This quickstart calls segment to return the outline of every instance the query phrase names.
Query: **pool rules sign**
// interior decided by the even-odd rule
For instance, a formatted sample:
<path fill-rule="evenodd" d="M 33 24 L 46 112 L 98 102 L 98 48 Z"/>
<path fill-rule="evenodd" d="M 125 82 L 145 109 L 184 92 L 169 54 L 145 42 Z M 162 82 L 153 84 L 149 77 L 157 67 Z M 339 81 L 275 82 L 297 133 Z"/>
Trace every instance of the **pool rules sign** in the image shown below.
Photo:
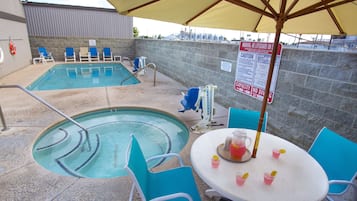
<path fill-rule="evenodd" d="M 240 44 L 238 56 L 237 61 L 236 73 L 234 85 L 235 90 L 258 99 L 263 100 L 265 88 L 269 67 L 273 47 L 273 43 L 255 42 L 241 42 Z M 279 44 L 274 70 L 271 83 L 270 92 L 268 98 L 268 103 L 272 103 L 274 95 L 279 68 L 281 57 L 282 50 L 282 46 L 283 45 Z"/>

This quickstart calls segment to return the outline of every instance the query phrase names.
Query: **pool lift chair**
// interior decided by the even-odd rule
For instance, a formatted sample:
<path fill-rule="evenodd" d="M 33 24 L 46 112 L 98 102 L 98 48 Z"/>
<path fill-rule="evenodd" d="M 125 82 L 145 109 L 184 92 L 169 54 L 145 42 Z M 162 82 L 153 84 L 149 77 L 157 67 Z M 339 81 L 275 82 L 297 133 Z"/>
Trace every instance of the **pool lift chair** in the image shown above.
<path fill-rule="evenodd" d="M 213 117 L 215 112 L 214 103 L 214 90 L 218 87 L 215 85 L 210 84 L 203 87 L 193 87 L 188 90 L 186 95 L 182 94 L 184 97 L 182 101 L 181 99 L 181 103 L 184 108 L 178 111 L 180 112 L 184 112 L 187 110 L 192 110 L 197 112 L 201 109 L 201 120 L 195 125 L 191 127 L 192 132 L 193 131 L 200 132 L 204 130 L 209 129 L 213 126 L 220 126 L 224 124 L 217 124 L 213 121 Z"/>
<path fill-rule="evenodd" d="M 125 168 L 128 172 L 133 182 L 129 198 L 129 200 L 133 200 L 134 192 L 136 188 L 141 200 L 163 201 L 168 200 L 177 200 L 200 201 L 201 199 L 194 178 L 192 168 L 183 164 L 183 160 L 179 154 L 173 153 L 152 156 L 152 157 L 145 159 L 144 155 L 137 140 L 134 135 L 131 135 L 131 141 L 128 147 L 126 156 L 126 163 Z M 154 172 L 148 169 L 148 163 L 153 160 L 159 159 L 176 157 L 179 164 L 179 167 L 172 168 Z"/>

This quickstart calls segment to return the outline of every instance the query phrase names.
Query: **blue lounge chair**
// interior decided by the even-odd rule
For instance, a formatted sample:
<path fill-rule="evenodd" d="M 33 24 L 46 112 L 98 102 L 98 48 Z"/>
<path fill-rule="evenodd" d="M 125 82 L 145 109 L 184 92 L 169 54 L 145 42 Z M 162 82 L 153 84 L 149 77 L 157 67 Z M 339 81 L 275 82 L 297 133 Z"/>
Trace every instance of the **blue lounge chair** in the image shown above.
<path fill-rule="evenodd" d="M 51 61 L 51 62 L 55 62 L 54 57 L 53 59 L 52 53 L 48 53 L 45 47 L 38 47 L 38 50 L 40 57 L 41 58 L 43 63 L 45 63 Z"/>
<path fill-rule="evenodd" d="M 200 104 L 198 108 L 197 108 L 196 104 L 198 104 L 197 102 L 199 94 L 200 88 L 198 87 L 191 87 L 193 88 L 189 88 L 186 95 L 185 94 L 183 100 L 180 102 L 183 107 L 183 109 L 178 111 L 180 112 L 184 112 L 187 110 L 192 110 L 197 111 L 197 110 L 202 108 L 202 105 L 201 100 L 199 104 Z"/>
<path fill-rule="evenodd" d="M 89 50 L 89 57 L 90 57 L 89 61 L 95 61 L 93 60 L 100 61 L 98 52 L 96 47 L 90 47 Z"/>
<path fill-rule="evenodd" d="M 230 107 L 229 109 L 228 116 L 227 127 L 230 128 L 244 128 L 248 129 L 257 130 L 260 116 L 260 112 L 251 110 L 245 110 L 237 108 Z M 265 112 L 263 123 L 261 131 L 264 132 L 266 131 L 268 115 L 268 112 Z"/>
<path fill-rule="evenodd" d="M 337 133 L 325 127 L 321 129 L 321 130 L 308 151 L 310 155 L 316 159 L 325 171 L 328 177 L 329 181 L 329 190 L 327 198 L 330 201 L 342 196 L 346 196 L 346 193 L 352 197 L 349 199 L 346 197 L 346 200 L 357 200 L 357 186 L 353 183 L 357 176 L 357 143 L 351 141 L 343 137 Z"/>
<path fill-rule="evenodd" d="M 106 47 L 104 47 L 103 50 L 103 61 L 113 61 L 113 56 L 110 48 Z"/>
<path fill-rule="evenodd" d="M 73 47 L 66 47 L 65 50 L 64 54 L 65 62 L 69 61 L 73 61 L 76 62 L 76 57 L 75 52 Z"/>
<path fill-rule="evenodd" d="M 179 200 L 201 201 L 193 175 L 191 167 L 183 166 L 183 162 L 181 158 L 178 154 L 171 153 L 152 157 L 146 160 L 145 159 L 137 139 L 132 134 L 130 143 L 127 152 L 127 162 L 125 167 L 133 180 L 133 184 L 129 198 L 129 200 L 133 200 L 134 190 L 136 188 L 142 200 L 153 200 L 157 201 L 162 200 L 174 200 L 181 201 Z M 148 170 L 147 162 L 160 158 L 166 158 L 169 157 L 177 157 L 181 167 L 179 167 L 159 172 L 152 172 Z"/>

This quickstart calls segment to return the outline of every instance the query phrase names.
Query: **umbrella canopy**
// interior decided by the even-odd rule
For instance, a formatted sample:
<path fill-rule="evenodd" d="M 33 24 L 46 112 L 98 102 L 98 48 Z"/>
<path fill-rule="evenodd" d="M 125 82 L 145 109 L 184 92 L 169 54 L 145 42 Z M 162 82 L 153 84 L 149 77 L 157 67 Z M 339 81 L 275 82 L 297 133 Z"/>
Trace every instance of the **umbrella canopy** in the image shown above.
<path fill-rule="evenodd" d="M 354 25 L 354 19 L 357 19 L 357 1 L 349 0 L 256 0 L 160 0 L 108 0 L 117 10 L 120 14 L 170 22 L 191 26 L 213 28 L 220 28 L 227 29 L 269 33 L 276 33 L 276 20 L 280 19 L 284 21 L 282 32 L 286 33 L 337 34 L 357 34 L 357 26 Z M 286 4 L 283 7 L 283 13 L 280 12 L 282 4 Z"/>
<path fill-rule="evenodd" d="M 266 108 L 278 47 L 281 32 L 288 33 L 322 34 L 345 35 L 357 35 L 357 27 L 354 21 L 357 17 L 357 0 L 107 0 L 115 7 L 120 14 L 131 16 L 146 18 L 170 22 L 191 26 L 213 28 L 221 28 L 226 29 L 250 31 L 254 32 L 275 33 L 275 38 L 265 90 L 257 133 L 253 150 L 252 157 L 256 157 L 264 115 Z"/>

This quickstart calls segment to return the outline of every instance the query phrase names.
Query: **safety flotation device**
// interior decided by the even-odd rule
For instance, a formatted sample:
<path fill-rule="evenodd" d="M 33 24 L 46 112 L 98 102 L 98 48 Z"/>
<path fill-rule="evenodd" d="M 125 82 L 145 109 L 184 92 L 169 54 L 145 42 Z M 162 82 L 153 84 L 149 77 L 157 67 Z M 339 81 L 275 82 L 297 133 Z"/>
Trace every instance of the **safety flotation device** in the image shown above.
<path fill-rule="evenodd" d="M 4 53 L 1 47 L 0 48 L 0 64 L 4 62 Z"/>
<path fill-rule="evenodd" d="M 11 55 L 15 55 L 16 53 L 16 47 L 12 40 L 10 40 L 9 43 L 9 51 Z"/>

